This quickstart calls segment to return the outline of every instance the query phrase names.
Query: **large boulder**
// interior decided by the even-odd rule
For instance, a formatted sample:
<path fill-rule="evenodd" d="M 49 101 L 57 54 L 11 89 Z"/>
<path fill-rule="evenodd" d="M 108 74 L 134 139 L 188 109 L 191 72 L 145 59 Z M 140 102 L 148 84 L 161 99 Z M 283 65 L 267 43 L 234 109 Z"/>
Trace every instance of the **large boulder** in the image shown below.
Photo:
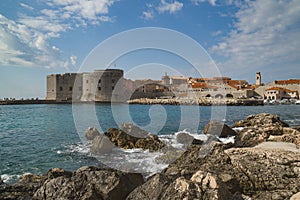
<path fill-rule="evenodd" d="M 141 137 L 143 138 L 133 136 L 128 134 L 122 130 L 120 130 L 115 128 L 111 128 L 106 132 L 104 133 L 110 140 L 115 145 L 120 148 L 128 149 L 137 148 L 141 148 L 145 150 L 156 151 L 160 150 L 161 149 L 166 146 L 163 142 L 159 140 L 158 136 L 149 133 L 145 136 L 147 137 Z"/>
<path fill-rule="evenodd" d="M 239 121 L 234 124 L 234 127 L 245 127 L 240 131 L 239 131 L 235 139 L 235 147 L 252 147 L 266 141 L 273 141 L 290 142 L 296 144 L 299 148 L 300 140 L 300 132 L 295 129 L 287 127 L 289 125 L 279 119 L 278 115 L 263 113 L 261 114 L 248 116 L 246 119 Z"/>
<path fill-rule="evenodd" d="M 208 134 L 217 136 L 221 138 L 227 138 L 225 137 L 235 136 L 237 133 L 231 128 L 225 124 L 217 121 L 210 121 L 204 128 L 203 132 L 205 133 L 203 134 Z"/>
<path fill-rule="evenodd" d="M 114 199 L 125 199 L 128 194 L 135 188 L 143 183 L 143 178 L 141 174 L 130 173 L 126 173 L 110 169 L 102 169 L 94 167 L 82 167 L 70 175 L 61 173 L 60 176 L 49 178 L 45 181 L 41 187 L 34 193 L 33 199 L 66 199 L 83 200 Z"/>
<path fill-rule="evenodd" d="M 238 121 L 239 122 L 234 123 L 233 128 L 238 127 L 260 127 L 270 125 L 284 127 L 288 127 L 289 125 L 283 121 L 282 121 L 278 115 L 266 113 L 259 113 L 261 114 L 253 115 L 249 115 L 246 119 Z"/>
<path fill-rule="evenodd" d="M 110 140 L 108 137 L 102 134 L 98 136 L 97 136 L 93 139 L 91 149 L 90 147 L 91 153 L 95 154 L 110 153 L 115 146 Z"/>
<path fill-rule="evenodd" d="M 131 123 L 123 123 L 120 128 L 123 131 L 129 135 L 140 138 L 146 138 L 149 134 L 150 133 L 142 129 L 137 126 L 136 126 Z"/>
<path fill-rule="evenodd" d="M 20 179 L 17 183 L 11 184 L 5 184 L 7 183 L 0 184 L 0 199 L 15 200 L 30 200 L 35 192 L 43 183 L 43 182 L 46 178 L 47 177 L 38 175 L 30 174 L 25 174 L 20 177 Z"/>
<path fill-rule="evenodd" d="M 267 199 L 288 199 L 300 191 L 300 168 L 299 159 L 300 153 L 279 149 L 245 148 L 227 148 L 227 146 L 218 142 L 214 141 L 208 144 L 210 151 L 206 152 L 205 156 L 200 155 L 202 147 L 198 145 L 191 145 L 187 151 L 178 159 L 162 172 L 151 177 L 143 184 L 130 193 L 127 199 L 202 199 L 206 200 L 215 199 L 258 199 L 262 200 Z"/>

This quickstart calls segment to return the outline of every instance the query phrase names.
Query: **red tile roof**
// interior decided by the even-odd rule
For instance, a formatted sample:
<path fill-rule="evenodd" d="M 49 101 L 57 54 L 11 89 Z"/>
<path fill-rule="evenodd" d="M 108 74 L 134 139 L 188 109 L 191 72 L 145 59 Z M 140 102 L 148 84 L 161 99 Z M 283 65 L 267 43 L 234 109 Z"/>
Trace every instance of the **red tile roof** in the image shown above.
<path fill-rule="evenodd" d="M 286 89 L 288 88 L 276 87 L 270 87 L 272 88 L 268 88 L 267 91 L 271 90 L 275 90 L 279 91 L 280 90 L 284 90 L 286 92 L 297 92 L 297 91 Z"/>
<path fill-rule="evenodd" d="M 275 80 L 275 84 L 283 85 L 288 84 L 300 84 L 300 79 L 291 79 L 289 80 Z"/>

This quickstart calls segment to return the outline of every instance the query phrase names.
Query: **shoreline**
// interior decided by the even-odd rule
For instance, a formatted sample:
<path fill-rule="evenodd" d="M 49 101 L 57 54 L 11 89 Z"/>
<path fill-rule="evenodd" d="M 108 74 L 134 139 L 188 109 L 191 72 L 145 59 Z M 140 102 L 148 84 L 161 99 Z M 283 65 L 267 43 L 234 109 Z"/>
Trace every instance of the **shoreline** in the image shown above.
<path fill-rule="evenodd" d="M 91 104 L 96 103 L 94 104 L 105 103 L 116 103 L 133 104 L 152 105 L 156 104 L 165 105 L 188 105 L 211 106 L 226 106 L 224 105 L 231 106 L 262 106 L 264 105 L 263 100 L 241 99 L 162 99 L 156 98 L 158 99 L 140 98 L 142 99 L 137 99 L 129 100 L 126 102 L 120 102 L 98 101 L 76 101 L 78 102 L 66 101 L 44 100 L 45 99 L 39 100 L 40 99 L 28 100 L 4 100 L 0 101 L 0 105 L 19 105 L 42 104 L 74 104 L 72 103 L 79 104 Z"/>

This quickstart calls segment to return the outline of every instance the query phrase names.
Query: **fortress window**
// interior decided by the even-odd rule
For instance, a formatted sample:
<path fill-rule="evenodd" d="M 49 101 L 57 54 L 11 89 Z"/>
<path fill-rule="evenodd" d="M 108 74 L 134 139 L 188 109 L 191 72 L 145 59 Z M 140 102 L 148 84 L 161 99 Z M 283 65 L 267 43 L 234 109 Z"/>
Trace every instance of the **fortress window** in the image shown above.
<path fill-rule="evenodd" d="M 63 91 L 63 87 L 59 87 L 59 90 L 62 91 Z"/>
<path fill-rule="evenodd" d="M 86 81 L 87 85 L 89 81 L 87 79 Z"/>
<path fill-rule="evenodd" d="M 101 79 L 99 79 L 98 84 L 102 83 L 101 82 Z"/>
<path fill-rule="evenodd" d="M 112 86 L 112 90 L 114 90 L 114 86 Z"/>
<path fill-rule="evenodd" d="M 112 83 L 115 83 L 115 81 L 116 80 L 112 79 Z"/>
<path fill-rule="evenodd" d="M 98 87 L 98 90 L 101 91 L 101 87 Z"/>
<path fill-rule="evenodd" d="M 74 89 L 71 87 L 69 87 L 69 91 L 72 91 Z"/>

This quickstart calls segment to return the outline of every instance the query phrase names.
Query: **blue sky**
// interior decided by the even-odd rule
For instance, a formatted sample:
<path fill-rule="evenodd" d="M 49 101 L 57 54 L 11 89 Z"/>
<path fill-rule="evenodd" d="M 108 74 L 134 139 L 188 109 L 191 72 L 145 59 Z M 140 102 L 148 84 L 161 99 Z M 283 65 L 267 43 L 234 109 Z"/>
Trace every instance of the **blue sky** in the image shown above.
<path fill-rule="evenodd" d="M 177 31 L 200 43 L 216 64 L 222 75 L 238 79 L 245 79 L 253 84 L 256 71 L 261 71 L 265 83 L 278 79 L 300 78 L 299 68 L 300 60 L 299 50 L 300 46 L 300 1 L 296 0 L 281 1 L 277 0 L 235 0 L 157 0 L 153 1 L 133 0 L 19 0 L 13 1 L 0 0 L 0 98 L 9 97 L 21 98 L 36 97 L 45 98 L 46 88 L 46 75 L 53 73 L 78 72 L 84 60 L 97 45 L 113 35 L 132 29 L 146 27 L 159 27 Z M 179 70 L 182 75 L 192 76 L 190 64 L 167 52 L 151 50 L 145 50 L 124 55 L 114 62 L 117 66 L 125 69 L 125 75 L 132 79 L 151 78 L 159 79 L 164 70 L 172 74 L 176 74 L 173 69 Z M 136 66 L 143 66 L 143 70 L 129 71 Z M 181 47 L 175 40 L 174 45 Z M 113 44 L 112 49 L 117 48 Z"/>

